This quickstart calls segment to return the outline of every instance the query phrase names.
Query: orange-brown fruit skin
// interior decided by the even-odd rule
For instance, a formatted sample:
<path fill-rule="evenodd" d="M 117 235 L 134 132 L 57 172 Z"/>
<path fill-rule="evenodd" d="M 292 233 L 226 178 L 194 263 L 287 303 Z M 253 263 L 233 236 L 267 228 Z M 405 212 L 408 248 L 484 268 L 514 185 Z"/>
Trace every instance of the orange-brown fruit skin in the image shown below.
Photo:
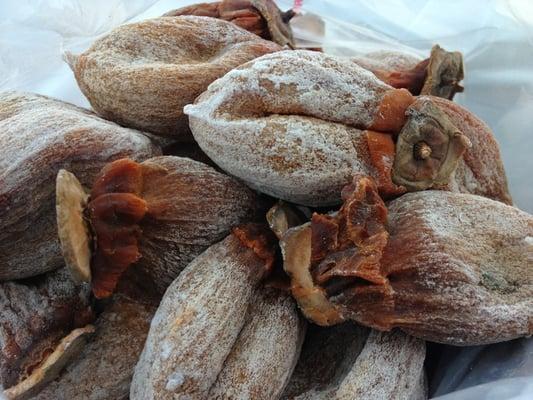
<path fill-rule="evenodd" d="M 249 1 L 225 1 L 210 3 L 200 3 L 167 12 L 164 16 L 179 16 L 184 15 L 205 16 L 222 19 L 231 22 L 240 27 L 265 39 L 271 39 L 266 22 L 258 11 L 251 6 Z"/>
<path fill-rule="evenodd" d="M 95 199 L 99 196 L 108 193 L 130 193 L 139 195 L 143 183 L 142 170 L 139 164 L 129 159 L 121 159 L 111 163 L 107 164 L 98 175 L 91 191 L 91 198 Z"/>
<path fill-rule="evenodd" d="M 427 74 L 426 70 L 429 63 L 429 58 L 419 63 L 412 68 L 407 70 L 391 71 L 377 69 L 372 71 L 378 78 L 392 87 L 398 89 L 403 88 L 408 90 L 412 94 L 416 96 L 420 94 L 426 78 Z"/>
<path fill-rule="evenodd" d="M 271 23 L 284 23 L 286 29 L 290 32 L 288 21 L 294 14 L 291 9 L 285 13 L 280 13 L 281 21 L 276 16 L 280 11 L 272 0 L 262 0 L 264 4 L 262 5 L 267 14 L 263 15 L 260 9 L 254 6 L 253 1 L 247 0 L 222 0 L 222 1 L 211 3 L 201 3 L 183 7 L 178 9 L 167 12 L 164 16 L 180 16 L 184 15 L 205 16 L 221 19 L 232 23 L 242 28 L 267 40 L 277 41 L 283 39 L 277 37 L 270 29 L 267 19 L 268 17 Z M 277 42 L 281 45 L 285 45 L 287 43 Z M 286 38 L 292 40 L 292 33 L 290 38 Z"/>
<path fill-rule="evenodd" d="M 249 223 L 233 228 L 232 233 L 239 239 L 244 246 L 254 251 L 257 257 L 265 261 L 265 276 L 269 274 L 272 271 L 276 256 L 276 252 L 278 241 L 274 234 L 266 225 L 258 223 Z"/>
<path fill-rule="evenodd" d="M 146 289 L 162 293 L 188 263 L 211 244 L 223 238 L 233 226 L 253 220 L 261 203 L 252 192 L 231 178 L 221 174 L 201 163 L 180 157 L 165 156 L 150 159 L 140 164 L 127 159 L 119 160 L 106 166 L 102 171 L 93 188 L 88 208 L 90 224 L 95 235 L 95 244 L 91 268 L 93 276 L 93 292 L 97 298 L 108 297 L 114 290 L 122 274 L 134 263 L 134 275 L 147 276 Z"/>
<path fill-rule="evenodd" d="M 240 27 L 265 39 L 272 40 L 266 22 L 259 12 L 252 6 L 249 1 L 243 0 L 224 0 L 226 1 L 221 1 L 219 6 L 220 18 L 231 22 Z"/>
<path fill-rule="evenodd" d="M 91 224 L 96 236 L 96 250 L 91 267 L 93 292 L 97 298 L 107 297 L 111 295 L 121 275 L 127 268 L 141 257 L 138 244 L 141 234 L 141 230 L 138 224 L 145 215 L 147 210 L 146 202 L 133 194 L 129 193 L 109 193 L 100 196 L 90 202 L 88 206 L 91 217 Z"/>
<path fill-rule="evenodd" d="M 187 6 L 174 10 L 168 12 L 163 15 L 166 16 L 192 15 L 196 16 L 205 16 L 215 18 L 219 18 L 220 16 L 219 8 L 220 2 L 214 2 L 212 3 L 200 3 Z"/>
<path fill-rule="evenodd" d="M 395 144 L 392 135 L 368 130 L 365 131 L 370 159 L 370 161 L 376 172 L 374 176 L 381 196 L 385 199 L 396 197 L 406 192 L 406 188 L 395 184 L 392 180 L 392 167 L 394 162 L 395 152 Z"/>
<path fill-rule="evenodd" d="M 354 61 L 358 64 L 369 70 L 382 81 L 395 88 L 406 88 L 415 96 L 424 95 L 431 95 L 452 100 L 455 94 L 464 90 L 460 83 L 464 77 L 464 70 L 462 53 L 455 51 L 446 51 L 437 44 L 432 47 L 430 55 L 427 59 L 417 62 L 417 58 L 409 55 L 395 52 L 382 52 L 370 53 Z"/>
<path fill-rule="evenodd" d="M 214 81 L 238 65 L 270 52 L 280 51 L 281 47 L 271 41 L 267 41 L 226 21 L 214 18 L 185 15 L 176 17 L 161 17 L 119 26 L 94 42 L 90 48 L 78 55 L 66 53 L 65 58 L 71 67 L 80 88 L 91 104 L 92 108 L 102 117 L 124 126 L 133 127 L 159 136 L 170 137 L 182 142 L 192 142 L 187 119 L 183 112 L 183 107 L 190 103 Z"/>
<path fill-rule="evenodd" d="M 58 100 L 35 94 L 16 92 L 1 92 L 0 98 L 0 281 L 21 279 L 39 275 L 64 265 L 57 229 L 55 196 L 56 178 L 59 169 L 66 169 L 75 174 L 83 186 L 90 188 L 102 167 L 113 160 L 126 157 L 140 161 L 160 154 L 159 147 L 138 131 L 130 130 L 98 117 L 89 111 Z"/>
<path fill-rule="evenodd" d="M 385 93 L 379 105 L 378 110 L 370 127 L 369 128 L 374 131 L 397 133 L 400 131 L 406 120 L 406 109 L 415 101 L 415 97 L 405 89 L 392 89 Z"/>
<path fill-rule="evenodd" d="M 371 323 L 386 329 L 398 327 L 410 334 L 433 341 L 458 345 L 474 345 L 499 342 L 533 334 L 533 281 L 530 265 L 527 261 L 527 237 L 533 236 L 533 218 L 528 214 L 517 209 L 481 197 L 447 192 L 428 191 L 408 194 L 389 204 L 389 239 L 381 261 L 382 274 L 387 277 L 394 294 L 394 307 L 383 307 L 372 316 L 364 309 L 365 305 L 355 293 L 351 304 L 358 310 L 352 315 L 364 323 L 370 315 Z M 374 299 L 376 305 L 380 304 L 380 300 Z"/>

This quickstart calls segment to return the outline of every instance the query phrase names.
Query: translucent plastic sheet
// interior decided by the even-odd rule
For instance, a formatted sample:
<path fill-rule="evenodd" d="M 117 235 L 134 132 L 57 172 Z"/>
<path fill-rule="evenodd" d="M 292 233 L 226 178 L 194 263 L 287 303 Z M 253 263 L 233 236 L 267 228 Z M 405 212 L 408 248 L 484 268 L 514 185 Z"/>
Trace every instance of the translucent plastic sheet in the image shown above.
<path fill-rule="evenodd" d="M 455 100 L 479 116 L 492 128 L 500 144 L 512 195 L 518 207 L 533 213 L 533 158 L 530 154 L 533 147 L 533 3 L 529 0 L 478 0 L 445 2 L 434 0 L 391 0 L 385 1 L 303 0 L 303 11 L 321 16 L 325 24 L 323 36 L 295 26 L 295 34 L 298 39 L 310 41 L 309 47 L 323 47 L 326 52 L 343 56 L 353 55 L 384 49 L 400 51 L 426 58 L 434 42 L 448 49 L 462 51 L 465 59 L 465 92 L 456 96 Z M 62 50 L 83 51 L 96 38 L 119 24 L 158 16 L 172 9 L 202 1 L 176 0 L 1 0 L 0 5 L 0 90 L 16 89 L 41 93 L 86 107 L 88 103 L 79 90 L 70 70 L 62 60 Z M 430 392 L 444 400 L 511 399 L 533 399 L 533 342 L 530 338 L 490 346 L 463 348 L 439 347 L 430 381 Z M 293 1 L 277 1 L 282 9 L 291 8 Z"/>

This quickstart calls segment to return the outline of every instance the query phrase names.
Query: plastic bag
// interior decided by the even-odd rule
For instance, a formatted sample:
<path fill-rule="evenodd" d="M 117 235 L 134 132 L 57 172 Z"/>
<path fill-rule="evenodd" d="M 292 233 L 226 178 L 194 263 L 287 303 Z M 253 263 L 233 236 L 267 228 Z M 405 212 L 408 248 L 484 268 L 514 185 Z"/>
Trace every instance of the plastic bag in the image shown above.
<path fill-rule="evenodd" d="M 435 397 L 435 399 L 442 400 L 531 400 L 533 391 L 533 381 L 529 378 L 510 378 L 476 386 L 454 392 L 443 396 Z"/>
<path fill-rule="evenodd" d="M 512 341 L 499 343 L 488 346 L 457 347 L 447 346 L 441 346 L 440 356 L 436 361 L 430 381 L 430 392 L 437 396 L 455 390 L 459 390 L 482 384 L 478 392 L 471 389 L 461 391 L 469 395 L 468 400 L 485 399 L 493 388 L 499 399 L 510 399 L 515 397 L 506 397 L 501 394 L 506 393 L 510 396 L 527 395 L 533 398 L 533 339 L 518 339 Z M 451 396 L 444 396 L 449 400 L 456 398 Z M 503 392 L 504 388 L 512 389 L 512 391 Z M 463 399 L 468 397 L 462 397 L 457 394 L 457 399 Z"/>
<path fill-rule="evenodd" d="M 454 100 L 474 112 L 492 128 L 500 144 L 512 195 L 518 207 L 533 213 L 533 187 L 530 175 L 533 168 L 533 157 L 528 153 L 533 144 L 530 121 L 533 114 L 533 4 L 529 1 L 472 0 L 468 2 L 445 2 L 434 0 L 345 1 L 337 0 L 303 0 L 303 11 L 318 15 L 325 23 L 322 35 L 320 25 L 315 33 L 297 26 L 294 30 L 298 40 L 307 40 L 310 47 L 323 47 L 326 52 L 343 56 L 348 56 L 386 49 L 400 51 L 426 58 L 433 43 L 437 43 L 450 50 L 462 50 L 465 60 L 465 92 L 457 95 Z M 62 50 L 83 51 L 99 36 L 120 24 L 159 16 L 170 10 L 202 1 L 180 0 L 38 0 L 5 0 L 0 3 L 0 15 L 5 17 L 0 23 L 0 90 L 26 90 L 58 98 L 85 107 L 90 107 L 79 89 L 68 66 L 62 61 Z M 437 346 L 434 372 L 430 377 L 430 394 L 445 395 L 442 400 L 517 399 L 533 398 L 533 339 L 520 340 L 488 346 L 461 348 Z M 282 0 L 277 2 L 282 9 L 292 8 L 293 1 Z"/>

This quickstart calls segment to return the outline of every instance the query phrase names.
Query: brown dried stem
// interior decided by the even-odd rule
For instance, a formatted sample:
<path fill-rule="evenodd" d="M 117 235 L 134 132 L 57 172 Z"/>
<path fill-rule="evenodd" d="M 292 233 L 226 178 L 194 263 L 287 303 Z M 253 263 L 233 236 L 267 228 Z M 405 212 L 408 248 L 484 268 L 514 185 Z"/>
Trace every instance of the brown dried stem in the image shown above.
<path fill-rule="evenodd" d="M 283 13 L 272 0 L 223 0 L 215 3 L 201 3 L 185 7 L 168 12 L 163 16 L 174 16 L 187 15 L 206 16 L 226 20 L 263 38 L 277 43 L 282 46 L 288 45 L 289 47 L 294 48 L 294 41 L 292 31 L 288 21 L 296 14 L 291 9 Z"/>
<path fill-rule="evenodd" d="M 430 98 L 420 98 L 407 109 L 408 119 L 399 134 L 396 145 L 396 152 L 393 169 L 392 178 L 396 184 L 405 186 L 408 190 L 412 191 L 428 189 L 435 185 L 448 183 L 456 168 L 458 163 L 466 149 L 471 146 L 470 140 L 452 124 L 448 118 Z"/>
<path fill-rule="evenodd" d="M 430 95 L 445 98 L 451 100 L 457 92 L 461 92 L 465 89 L 459 84 L 464 78 L 463 58 L 461 52 L 449 52 L 445 50 L 438 45 L 434 45 L 431 51 L 430 57 L 420 62 L 410 69 L 402 70 L 396 70 L 372 69 L 372 72 L 381 80 L 395 88 L 404 88 L 410 91 L 414 95 Z"/>
<path fill-rule="evenodd" d="M 439 45 L 435 45 L 432 49 L 427 70 L 426 79 L 419 95 L 431 95 L 452 100 L 456 92 L 461 92 L 465 89 L 459 83 L 464 79 L 464 71 L 462 54 L 459 52 L 449 52 L 443 49 Z"/>

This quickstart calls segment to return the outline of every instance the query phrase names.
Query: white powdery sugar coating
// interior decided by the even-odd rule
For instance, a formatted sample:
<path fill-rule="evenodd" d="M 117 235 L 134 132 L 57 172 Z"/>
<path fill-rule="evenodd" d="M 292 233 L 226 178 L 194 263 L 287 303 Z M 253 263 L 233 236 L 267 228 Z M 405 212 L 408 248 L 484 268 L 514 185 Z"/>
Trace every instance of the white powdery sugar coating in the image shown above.
<path fill-rule="evenodd" d="M 202 149 L 225 171 L 243 180 L 251 187 L 279 198 L 307 205 L 331 205 L 340 202 L 340 189 L 349 182 L 354 173 L 370 174 L 367 161 L 355 149 L 366 139 L 358 127 L 363 129 L 371 124 L 384 93 L 390 88 L 377 80 L 372 74 L 348 61 L 314 52 L 302 51 L 284 51 L 264 56 L 235 69 L 211 84 L 193 105 L 187 105 L 184 110 L 189 117 L 192 132 Z"/>
<path fill-rule="evenodd" d="M 149 334 L 143 351 L 136 367 L 130 393 L 131 399 L 172 399 L 184 395 L 201 396 L 206 394 L 214 382 L 241 329 L 245 322 L 246 311 L 254 290 L 255 285 L 260 277 L 254 273 L 254 266 L 244 262 L 242 258 L 243 245 L 232 235 L 219 243 L 212 246 L 193 261 L 168 288 L 152 321 Z M 178 370 L 184 380 L 180 386 L 173 386 L 176 381 L 173 376 Z M 172 342 L 172 352 L 167 356 L 169 342 Z"/>
<path fill-rule="evenodd" d="M 529 261 L 533 262 L 533 236 L 526 236 L 524 239 L 525 244 L 526 242 L 527 248 L 527 253 L 528 261 Z"/>
<path fill-rule="evenodd" d="M 309 390 L 295 397 L 295 400 L 341 400 L 364 399 L 409 400 L 428 398 L 424 384 L 424 363 L 426 351 L 425 342 L 398 331 L 388 332 L 380 332 L 372 330 L 365 342 L 361 343 L 357 352 L 352 356 L 346 358 L 343 363 L 337 366 L 339 370 L 336 377 L 327 382 L 326 386 Z M 315 361 L 320 363 L 320 358 Z"/>
<path fill-rule="evenodd" d="M 449 239 L 459 238 L 466 241 L 474 236 L 479 239 L 481 235 L 485 240 L 501 234 L 523 236 L 531 226 L 531 216 L 523 211 L 496 201 L 479 196 L 435 191 L 424 191 L 426 192 L 408 193 L 399 201 L 391 203 L 392 207 L 390 214 L 393 220 L 402 216 L 401 209 L 408 210 L 404 204 L 410 202 L 423 203 L 425 207 L 416 208 L 416 215 L 422 219 L 435 235 Z M 508 218 L 514 214 L 523 218 Z M 481 225 L 484 229 L 479 229 Z"/>
<path fill-rule="evenodd" d="M 301 394 L 321 393 L 323 397 L 333 389 L 335 389 L 348 373 L 364 346 L 370 329 L 348 322 L 329 327 L 321 327 L 314 325 L 308 326 L 305 339 L 299 361 L 281 398 L 285 400 L 292 399 Z"/>
<path fill-rule="evenodd" d="M 398 331 L 394 332 L 384 332 L 372 331 L 361 353 L 357 358 L 350 371 L 340 384 L 331 400 L 348 400 L 356 398 L 399 400 L 410 400 L 420 395 L 415 393 L 419 386 L 419 381 L 423 371 L 426 348 L 425 342 Z"/>
<path fill-rule="evenodd" d="M 375 70 L 393 71 L 408 70 L 416 66 L 422 59 L 419 57 L 404 53 L 393 51 L 380 50 L 380 51 L 371 52 L 355 57 L 349 57 L 352 61 L 366 69 Z"/>
<path fill-rule="evenodd" d="M 297 51 L 283 51 L 266 55 L 249 62 L 229 72 L 224 76 L 211 84 L 208 89 L 209 99 L 216 90 L 220 92 L 227 109 L 217 110 L 218 105 L 224 106 L 219 101 L 212 109 L 215 113 L 226 112 L 233 118 L 239 118 L 237 106 L 244 106 L 242 98 L 250 98 L 254 95 L 260 96 L 261 100 L 254 112 L 257 116 L 274 113 L 307 115 L 326 120 L 345 124 L 364 129 L 371 124 L 377 111 L 377 106 L 386 91 L 392 88 L 377 79 L 373 74 L 346 59 L 330 56 L 317 52 L 299 50 Z M 202 100 L 198 100 L 195 105 L 188 106 L 186 111 L 188 115 L 199 116 L 195 109 Z M 235 100 L 238 104 L 228 104 Z"/>
<path fill-rule="evenodd" d="M 442 242 L 450 252 L 450 257 L 457 257 L 456 261 L 459 265 L 463 262 L 463 271 L 468 271 L 468 261 L 483 260 L 483 268 L 497 268 L 500 262 L 505 261 L 508 251 L 514 251 L 523 245 L 528 234 L 533 232 L 533 221 L 530 215 L 515 208 L 493 200 L 474 195 L 453 193 L 437 191 L 427 191 L 423 192 L 410 193 L 391 203 L 389 210 L 389 224 L 393 226 L 397 225 L 399 221 L 415 216 L 421 224 L 421 228 L 427 229 L 436 244 Z M 454 252 L 454 248 L 466 252 L 458 254 Z M 511 274 L 517 271 L 506 271 Z M 469 256 L 465 259 L 460 257 Z"/>
<path fill-rule="evenodd" d="M 146 68 L 151 64 L 156 67 L 167 65 L 176 64 L 193 67 L 203 62 L 212 62 L 223 56 L 233 47 L 246 42 L 264 42 L 255 35 L 235 25 L 222 20 L 199 16 L 181 16 L 177 17 L 159 17 L 117 27 L 111 33 L 95 42 L 88 52 L 93 52 L 92 58 L 104 64 L 113 62 L 133 71 L 140 68 Z M 194 32 L 194 40 L 176 40 L 181 36 Z M 204 46 L 203 51 L 199 51 L 199 46 Z"/>
<path fill-rule="evenodd" d="M 398 317 L 398 325 L 408 332 L 431 340 L 459 345 L 471 345 L 495 342 L 532 334 L 533 306 L 533 275 L 530 246 L 527 238 L 533 236 L 533 216 L 500 202 L 474 195 L 437 191 L 424 191 L 407 194 L 389 203 L 389 249 L 384 267 L 396 276 L 391 286 L 400 285 L 396 295 L 401 313 Z M 402 278 L 418 287 L 417 292 L 402 292 L 401 285 L 407 283 L 398 278 L 400 270 L 416 271 L 415 276 Z M 406 305 L 420 300 L 428 308 L 424 311 L 408 310 Z M 417 293 L 423 291 L 423 299 L 416 300 Z M 401 247 L 406 242 L 411 243 L 408 249 Z"/>
<path fill-rule="evenodd" d="M 163 340 L 162 344 L 161 345 L 161 356 L 163 360 L 167 360 L 172 353 L 173 351 L 174 346 L 172 344 L 169 340 Z M 157 322 L 156 320 L 156 324 L 160 323 L 159 319 Z"/>
<path fill-rule="evenodd" d="M 118 126 L 112 122 L 100 118 L 89 111 L 61 101 L 30 93 L 6 92 L 0 96 L 0 145 L 4 151 L 0 160 L 0 180 L 2 184 L 2 190 L 10 190 L 14 188 L 32 172 L 32 168 L 43 168 L 43 166 L 34 166 L 27 161 L 37 157 L 46 157 L 46 153 L 50 153 L 53 148 L 76 146 L 76 151 L 80 154 L 70 162 L 80 162 L 91 159 L 92 155 L 83 151 L 95 141 L 102 141 L 97 158 L 105 159 L 119 152 L 123 152 L 125 148 L 130 148 L 132 153 L 139 152 L 150 154 L 150 140 L 139 132 Z M 68 164 L 63 167 L 68 169 Z"/>
<path fill-rule="evenodd" d="M 299 316 L 294 300 L 287 294 L 277 289 L 262 288 L 258 289 L 248 311 L 247 321 L 226 360 L 222 369 L 209 393 L 209 398 L 230 398 L 234 400 L 242 399 L 267 400 L 279 398 L 297 362 L 305 332 L 304 323 Z"/>
<path fill-rule="evenodd" d="M 173 391 L 175 390 L 184 383 L 185 379 L 184 375 L 180 372 L 176 371 L 169 376 L 165 389 L 169 391 Z"/>

